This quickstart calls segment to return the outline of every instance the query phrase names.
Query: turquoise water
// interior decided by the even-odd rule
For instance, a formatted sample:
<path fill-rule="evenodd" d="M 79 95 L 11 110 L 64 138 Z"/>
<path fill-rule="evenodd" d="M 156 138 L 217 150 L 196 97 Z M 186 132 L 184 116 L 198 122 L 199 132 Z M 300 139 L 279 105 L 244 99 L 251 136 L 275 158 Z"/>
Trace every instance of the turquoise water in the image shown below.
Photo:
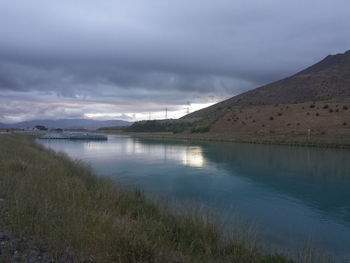
<path fill-rule="evenodd" d="M 275 248 L 299 248 L 311 240 L 312 245 L 328 253 L 336 256 L 345 262 L 350 259 L 350 150 L 243 144 L 216 142 L 195 142 L 143 139 L 117 135 L 110 135 L 108 141 L 89 141 L 39 140 L 39 143 L 55 150 L 67 153 L 70 157 L 88 162 L 97 173 L 113 177 L 124 184 L 136 186 L 159 198 L 187 202 L 213 210 L 229 225 L 239 215 L 240 220 L 253 224 L 259 231 L 259 235 Z"/>

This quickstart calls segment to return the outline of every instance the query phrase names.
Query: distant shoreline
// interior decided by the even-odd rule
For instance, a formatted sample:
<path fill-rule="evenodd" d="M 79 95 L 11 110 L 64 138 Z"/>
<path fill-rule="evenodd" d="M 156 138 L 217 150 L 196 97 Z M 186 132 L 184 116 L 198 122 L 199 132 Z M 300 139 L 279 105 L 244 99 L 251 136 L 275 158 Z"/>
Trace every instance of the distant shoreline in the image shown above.
<path fill-rule="evenodd" d="M 98 132 L 109 134 L 113 134 L 126 135 L 134 137 L 140 137 L 156 139 L 186 140 L 197 141 L 215 141 L 237 143 L 259 144 L 278 145 L 290 146 L 307 147 L 330 148 L 350 149 L 350 137 L 334 137 L 332 138 L 320 135 L 314 135 L 308 140 L 306 135 L 301 134 L 289 135 L 280 134 L 274 135 L 235 135 L 215 133 L 206 133 L 200 134 L 196 133 L 192 134 L 183 134 L 185 133 L 174 134 L 170 132 L 127 132 L 112 130 L 101 130 Z"/>

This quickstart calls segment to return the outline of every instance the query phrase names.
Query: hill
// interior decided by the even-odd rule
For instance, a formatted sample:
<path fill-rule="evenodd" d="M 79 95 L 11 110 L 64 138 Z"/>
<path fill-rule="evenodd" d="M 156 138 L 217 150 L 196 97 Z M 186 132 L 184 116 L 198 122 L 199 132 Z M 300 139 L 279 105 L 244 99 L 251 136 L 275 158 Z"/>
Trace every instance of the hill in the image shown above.
<path fill-rule="evenodd" d="M 115 127 L 128 126 L 133 123 L 125 121 L 119 120 L 107 120 L 103 121 L 84 119 L 58 119 L 56 120 L 36 120 L 20 122 L 19 123 L 7 124 L 0 123 L 0 128 L 18 128 L 22 129 L 27 128 L 31 128 L 40 125 L 44 126 L 48 128 L 74 129 L 97 129 L 103 127 Z"/>
<path fill-rule="evenodd" d="M 320 138 L 325 144 L 336 141 L 338 145 L 350 140 L 350 50 L 342 54 L 330 55 L 321 61 L 291 76 L 264 86 L 246 92 L 211 106 L 189 114 L 179 119 L 187 124 L 179 126 L 180 122 L 167 123 L 167 130 L 161 122 L 151 124 L 146 121 L 142 123 L 138 122 L 128 128 L 128 131 L 144 131 L 148 132 L 161 131 L 169 131 L 169 129 L 175 133 L 205 133 L 207 137 L 218 136 L 235 139 L 244 137 L 244 141 L 250 141 L 250 138 L 255 138 L 254 141 L 261 141 L 268 137 L 269 142 L 273 142 L 278 136 L 282 135 L 284 140 L 292 141 L 297 139 L 300 143 L 311 138 Z"/>
<path fill-rule="evenodd" d="M 219 103 L 185 116 L 181 119 L 200 120 L 202 126 L 207 126 L 209 131 L 213 133 L 248 134 L 264 134 L 279 133 L 283 134 L 294 133 L 308 133 L 328 135 L 350 136 L 350 50 L 343 54 L 331 55 L 314 65 L 292 76 L 241 94 Z"/>
<path fill-rule="evenodd" d="M 184 118 L 202 117 L 206 114 L 221 107 L 256 105 L 292 104 L 312 101 L 320 101 L 346 98 L 350 98 L 350 50 L 342 54 L 330 55 L 314 65 L 307 68 L 296 74 L 286 78 L 249 91 L 236 96 L 207 108 L 198 111 L 185 116 Z"/>

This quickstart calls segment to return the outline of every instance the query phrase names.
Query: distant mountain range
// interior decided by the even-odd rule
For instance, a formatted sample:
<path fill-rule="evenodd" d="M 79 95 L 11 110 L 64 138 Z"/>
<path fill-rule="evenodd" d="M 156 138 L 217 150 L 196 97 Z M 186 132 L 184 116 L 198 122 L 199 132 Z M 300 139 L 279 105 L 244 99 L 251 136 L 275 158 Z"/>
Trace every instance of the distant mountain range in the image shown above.
<path fill-rule="evenodd" d="M 57 128 L 66 129 L 97 129 L 103 127 L 115 127 L 128 126 L 133 123 L 121 120 L 104 120 L 104 121 L 85 119 L 58 119 L 56 120 L 34 120 L 15 123 L 9 124 L 0 123 L 0 128 L 18 128 L 23 129 L 28 128 L 32 128 L 38 125 L 41 125 L 51 129 Z"/>

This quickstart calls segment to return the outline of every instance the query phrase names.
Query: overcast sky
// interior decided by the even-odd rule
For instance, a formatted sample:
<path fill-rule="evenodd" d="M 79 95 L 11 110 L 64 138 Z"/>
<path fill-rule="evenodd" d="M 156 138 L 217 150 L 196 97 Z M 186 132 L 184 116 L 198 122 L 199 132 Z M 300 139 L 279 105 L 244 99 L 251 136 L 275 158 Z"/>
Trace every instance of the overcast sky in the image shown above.
<path fill-rule="evenodd" d="M 149 118 L 164 118 L 164 109 L 168 107 L 168 117 L 178 117 L 185 114 L 188 102 L 191 111 L 292 74 L 322 59 L 329 54 L 343 53 L 350 48 L 350 0 L 296 0 L 292 1 L 274 0 L 138 0 L 103 0 L 62 0 L 58 1 L 40 0 L 0 0 L 0 122 L 12 122 L 24 120 L 50 118 L 83 118 L 131 120 Z"/>

